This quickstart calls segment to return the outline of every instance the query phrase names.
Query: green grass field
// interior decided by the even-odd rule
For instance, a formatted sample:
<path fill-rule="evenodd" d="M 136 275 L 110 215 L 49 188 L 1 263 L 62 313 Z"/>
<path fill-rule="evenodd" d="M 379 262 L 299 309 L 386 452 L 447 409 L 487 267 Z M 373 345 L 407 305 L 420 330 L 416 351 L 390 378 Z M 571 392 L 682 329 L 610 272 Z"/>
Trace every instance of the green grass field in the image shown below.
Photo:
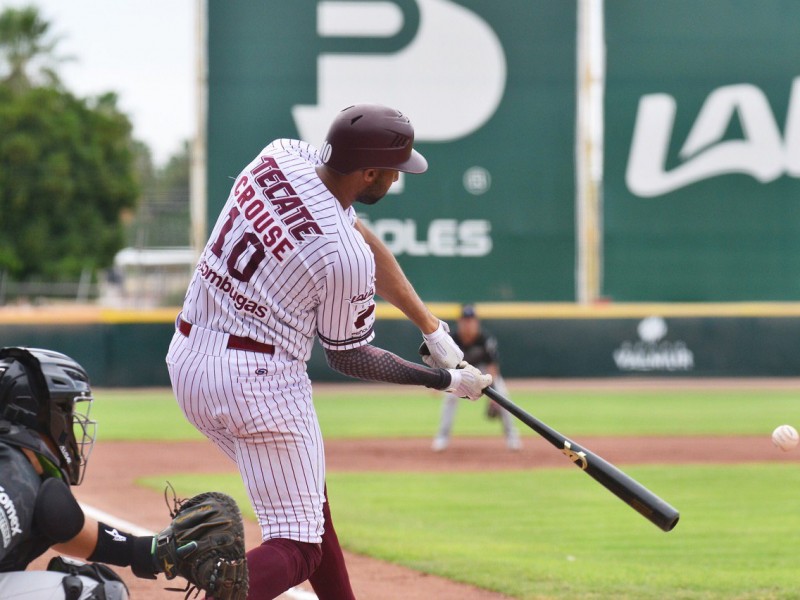
<path fill-rule="evenodd" d="M 625 471 L 681 510 L 681 522 L 670 534 L 661 531 L 574 468 L 486 473 L 329 473 L 328 488 L 340 537 L 347 549 L 524 599 L 665 599 L 786 599 L 800 597 L 797 590 L 800 562 L 793 543 L 800 529 L 800 468 L 791 464 L 625 467 Z M 800 395 L 789 391 L 671 392 L 552 392 L 512 394 L 520 405 L 568 435 L 628 434 L 739 434 L 768 435 L 776 424 L 800 422 Z M 419 391 L 375 397 L 372 392 L 348 389 L 348 393 L 320 393 L 315 400 L 326 437 L 430 436 L 435 428 L 439 407 L 438 396 Z M 100 440 L 194 438 L 167 392 L 124 392 L 96 391 L 95 415 L 100 421 Z M 216 487 L 234 495 L 249 514 L 249 506 L 238 476 L 209 474 L 205 479 L 175 473 L 169 477 L 181 496 Z M 497 435 L 497 424 L 484 421 L 480 407 L 465 402 L 459 415 L 457 435 Z M 163 490 L 163 476 L 141 483 Z"/>
<path fill-rule="evenodd" d="M 510 395 L 515 403 L 568 436 L 593 435 L 722 435 L 741 434 L 764 435 L 783 422 L 800 422 L 800 391 L 766 389 L 758 391 L 723 391 L 719 390 L 689 391 L 572 391 L 516 392 Z M 438 395 L 424 390 L 399 388 L 393 393 L 381 392 L 379 396 L 367 385 L 363 391 L 347 385 L 348 392 L 327 391 L 315 393 L 315 403 L 324 435 L 327 439 L 341 438 L 398 437 L 432 436 L 437 426 L 440 404 Z M 95 391 L 94 414 L 100 423 L 100 439 L 145 439 L 166 440 L 199 439 L 200 435 L 184 420 L 169 390 L 141 392 L 109 389 Z M 456 422 L 455 435 L 498 435 L 498 425 L 483 418 L 483 400 L 476 403 L 462 402 Z"/>

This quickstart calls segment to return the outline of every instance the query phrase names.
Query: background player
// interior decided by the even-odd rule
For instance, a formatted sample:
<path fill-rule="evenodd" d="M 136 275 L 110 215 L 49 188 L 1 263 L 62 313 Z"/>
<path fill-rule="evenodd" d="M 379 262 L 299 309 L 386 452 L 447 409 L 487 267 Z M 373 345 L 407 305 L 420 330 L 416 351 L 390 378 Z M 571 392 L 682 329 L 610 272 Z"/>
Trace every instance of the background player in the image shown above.
<path fill-rule="evenodd" d="M 508 391 L 500 372 L 498 356 L 497 341 L 494 336 L 483 330 L 473 305 L 467 304 L 462 307 L 454 339 L 464 353 L 464 360 L 481 370 L 492 375 L 494 388 L 508 398 Z M 438 453 L 448 447 L 459 401 L 458 396 L 449 393 L 444 397 L 439 429 L 431 448 Z M 512 415 L 487 397 L 487 418 L 500 418 L 508 449 L 515 451 L 521 450 L 521 440 Z"/>
<path fill-rule="evenodd" d="M 59 552 L 93 561 L 131 567 L 136 576 L 153 579 L 160 570 L 153 557 L 154 536 L 137 537 L 85 517 L 69 486 L 81 483 L 95 438 L 95 422 L 88 418 L 93 399 L 86 371 L 70 357 L 48 350 L 4 347 L 0 352 L 0 537 L 0 598 L 31 600 L 45 598 L 123 600 L 129 596 L 124 585 L 110 568 L 75 561 L 69 565 L 78 575 L 52 571 L 24 571 L 31 562 L 52 547 Z M 54 558 L 50 568 L 67 569 L 62 561 Z"/>
<path fill-rule="evenodd" d="M 367 380 L 426 386 L 477 399 L 492 379 L 466 363 L 444 324 L 423 304 L 387 247 L 357 220 L 353 203 L 374 204 L 385 195 L 400 172 L 423 173 L 428 163 L 413 147 L 414 131 L 409 119 L 394 108 L 364 104 L 347 107 L 335 117 L 320 151 L 305 142 L 280 138 L 267 146 L 238 175 L 189 286 L 167 358 L 173 389 L 186 418 L 237 463 L 262 530 L 263 544 L 247 553 L 252 597 L 272 598 L 307 578 L 321 600 L 354 598 L 326 499 L 324 451 L 306 367 L 315 337 L 319 338 L 331 367 L 345 374 Z M 409 362 L 372 345 L 376 293 L 397 307 L 420 329 L 437 368 Z"/>

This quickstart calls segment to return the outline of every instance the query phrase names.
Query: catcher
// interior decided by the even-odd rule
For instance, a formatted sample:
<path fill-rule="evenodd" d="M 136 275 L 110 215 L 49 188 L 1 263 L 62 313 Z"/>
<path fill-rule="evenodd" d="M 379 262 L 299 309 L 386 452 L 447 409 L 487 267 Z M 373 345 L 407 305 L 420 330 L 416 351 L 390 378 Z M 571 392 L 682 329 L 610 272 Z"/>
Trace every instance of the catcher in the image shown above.
<path fill-rule="evenodd" d="M 231 497 L 217 492 L 204 493 L 185 501 L 175 501 L 171 523 L 156 536 L 135 536 L 86 517 L 69 487 L 81 483 L 94 441 L 96 423 L 88 418 L 93 399 L 86 371 L 76 362 L 63 354 L 47 350 L 12 347 L 0 349 L 0 599 L 126 600 L 129 596 L 123 581 L 105 564 L 129 566 L 137 577 L 153 579 L 162 572 L 168 580 L 180 576 L 187 579 L 186 592 L 204 590 L 210 599 L 245 600 L 249 583 L 244 550 L 244 534 L 240 511 Z M 29 564 L 51 547 L 60 553 L 85 559 L 88 563 L 59 556 L 50 561 L 47 571 L 25 571 Z"/>

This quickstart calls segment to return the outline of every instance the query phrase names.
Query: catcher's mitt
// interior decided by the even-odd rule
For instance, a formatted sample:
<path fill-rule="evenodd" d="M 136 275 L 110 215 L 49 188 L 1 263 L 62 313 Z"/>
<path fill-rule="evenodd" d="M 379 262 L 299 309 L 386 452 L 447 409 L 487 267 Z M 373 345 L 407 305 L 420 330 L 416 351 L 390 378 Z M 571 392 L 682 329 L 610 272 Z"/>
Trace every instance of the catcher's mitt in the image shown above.
<path fill-rule="evenodd" d="M 244 531 L 241 514 L 235 501 L 228 495 L 217 492 L 205 492 L 186 500 L 173 499 L 173 507 L 170 511 L 172 523 L 156 536 L 155 558 L 168 580 L 182 575 L 189 582 L 185 589 L 187 598 L 194 589 L 202 590 L 216 600 L 245 600 L 248 590 L 248 575 L 244 543 Z"/>

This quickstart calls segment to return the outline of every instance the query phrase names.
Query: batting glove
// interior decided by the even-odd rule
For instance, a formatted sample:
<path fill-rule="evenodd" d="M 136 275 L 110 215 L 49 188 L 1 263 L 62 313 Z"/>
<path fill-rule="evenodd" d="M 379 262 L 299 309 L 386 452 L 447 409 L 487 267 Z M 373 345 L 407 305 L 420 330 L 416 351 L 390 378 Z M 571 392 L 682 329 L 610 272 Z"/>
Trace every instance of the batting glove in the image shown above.
<path fill-rule="evenodd" d="M 445 390 L 461 398 L 467 398 L 471 400 L 476 400 L 481 397 L 484 389 L 492 384 L 492 375 L 481 373 L 478 369 L 463 360 L 459 365 L 457 369 L 448 369 L 452 378 L 450 386 Z"/>
<path fill-rule="evenodd" d="M 446 322 L 440 320 L 438 328 L 433 332 L 429 334 L 423 334 L 424 343 L 427 347 L 429 354 L 428 356 L 423 355 L 422 359 L 425 364 L 433 368 L 440 368 L 453 369 L 457 368 L 464 358 L 464 353 L 458 346 L 450 335 L 449 331 L 449 327 Z"/>

